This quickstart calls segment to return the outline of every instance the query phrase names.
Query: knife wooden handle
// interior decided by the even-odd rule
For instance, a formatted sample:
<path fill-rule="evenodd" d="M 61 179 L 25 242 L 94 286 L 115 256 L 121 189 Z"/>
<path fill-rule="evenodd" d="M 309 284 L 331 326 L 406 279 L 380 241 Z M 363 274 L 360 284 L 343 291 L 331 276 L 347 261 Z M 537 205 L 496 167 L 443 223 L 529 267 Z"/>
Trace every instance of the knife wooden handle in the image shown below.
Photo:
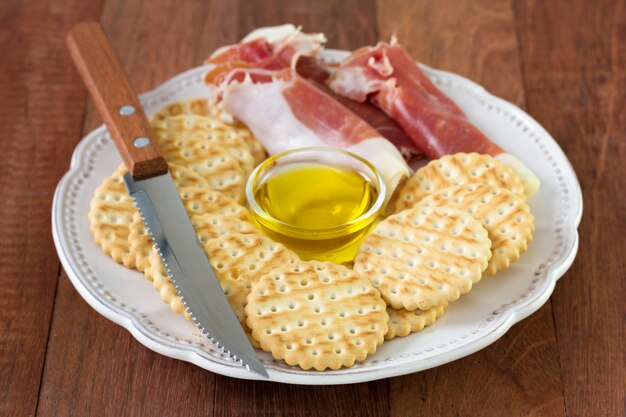
<path fill-rule="evenodd" d="M 160 151 L 158 144 L 141 105 L 104 32 L 98 22 L 85 22 L 77 25 L 68 32 L 66 40 L 70 54 L 107 127 L 127 167 L 135 179 L 144 179 L 163 174 L 168 171 L 168 166 Z"/>

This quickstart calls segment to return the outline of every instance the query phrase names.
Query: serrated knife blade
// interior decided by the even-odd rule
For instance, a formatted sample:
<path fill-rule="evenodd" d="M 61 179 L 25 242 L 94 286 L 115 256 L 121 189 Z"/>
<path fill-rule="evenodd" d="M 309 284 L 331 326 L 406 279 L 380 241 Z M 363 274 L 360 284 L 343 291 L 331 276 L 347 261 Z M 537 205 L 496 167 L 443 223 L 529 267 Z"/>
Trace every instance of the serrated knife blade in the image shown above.
<path fill-rule="evenodd" d="M 101 26 L 96 21 L 78 24 L 68 33 L 67 42 L 70 53 L 129 171 L 124 178 L 126 186 L 150 234 L 169 275 L 190 315 L 198 326 L 221 351 L 256 374 L 269 379 L 268 373 L 261 363 L 228 302 L 194 229 L 176 188 L 144 112 Z"/>
<path fill-rule="evenodd" d="M 236 361 L 240 362 L 251 371 L 265 377 L 269 377 L 247 338 L 225 296 L 222 288 L 199 241 L 169 173 L 144 180 L 134 180 L 128 172 L 124 177 L 125 184 L 138 210 L 169 275 L 191 317 L 203 332 L 217 347 Z"/>

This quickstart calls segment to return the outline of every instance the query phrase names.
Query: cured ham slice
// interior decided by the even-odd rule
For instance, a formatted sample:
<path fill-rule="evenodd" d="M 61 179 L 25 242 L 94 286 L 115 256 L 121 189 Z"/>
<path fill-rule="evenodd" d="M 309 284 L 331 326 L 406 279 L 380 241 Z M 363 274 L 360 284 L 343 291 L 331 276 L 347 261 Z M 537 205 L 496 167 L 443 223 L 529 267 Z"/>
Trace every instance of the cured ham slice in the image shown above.
<path fill-rule="evenodd" d="M 296 72 L 320 89 L 337 100 L 346 107 L 362 118 L 378 131 L 381 135 L 389 140 L 396 146 L 407 162 L 421 158 L 423 154 L 411 140 L 398 124 L 385 113 L 375 106 L 367 101 L 359 102 L 342 96 L 336 93 L 325 84 L 332 73 L 321 65 L 316 58 L 301 56 L 296 65 Z"/>
<path fill-rule="evenodd" d="M 271 69 L 279 69 L 287 67 L 294 67 L 300 56 L 316 56 L 321 50 L 326 39 L 323 33 L 306 34 L 291 24 L 262 28 L 255 30 L 242 39 L 240 43 L 219 48 L 207 59 L 205 63 L 220 64 L 236 62 L 251 64 L 256 67 Z"/>
<path fill-rule="evenodd" d="M 357 102 L 341 96 L 333 92 L 325 84 L 331 73 L 320 64 L 316 58 L 326 40 L 323 34 L 305 34 L 291 24 L 278 26 L 262 28 L 255 30 L 245 37 L 240 43 L 221 48 L 214 52 L 206 62 L 217 66 L 205 76 L 205 81 L 210 84 L 219 84 L 225 74 L 234 68 L 260 68 L 272 70 L 290 67 L 295 69 L 299 74 L 362 118 L 378 131 L 382 136 L 388 139 L 396 146 L 407 161 L 418 159 L 423 155 L 397 123 L 375 106 L 368 102 Z"/>
<path fill-rule="evenodd" d="M 532 195 L 539 188 L 539 179 L 523 163 L 491 141 L 469 121 L 461 109 L 432 83 L 403 47 L 394 40 L 389 44 L 382 42 L 374 47 L 361 48 L 350 55 L 333 74 L 328 81 L 329 87 L 338 94 L 359 102 L 371 101 L 398 123 L 417 146 L 427 156 L 433 159 L 460 152 L 475 152 L 491 155 L 512 166 L 524 183 L 526 196 Z"/>
<path fill-rule="evenodd" d="M 218 99 L 223 109 L 246 124 L 271 155 L 291 149 L 315 146 L 332 146 L 350 151 L 366 159 L 380 171 L 387 187 L 387 200 L 391 197 L 397 187 L 410 173 L 410 169 L 396 148 L 375 129 L 337 101 L 309 83 L 290 69 L 271 71 L 259 69 L 235 68 L 223 77 L 223 81 L 218 87 Z"/>

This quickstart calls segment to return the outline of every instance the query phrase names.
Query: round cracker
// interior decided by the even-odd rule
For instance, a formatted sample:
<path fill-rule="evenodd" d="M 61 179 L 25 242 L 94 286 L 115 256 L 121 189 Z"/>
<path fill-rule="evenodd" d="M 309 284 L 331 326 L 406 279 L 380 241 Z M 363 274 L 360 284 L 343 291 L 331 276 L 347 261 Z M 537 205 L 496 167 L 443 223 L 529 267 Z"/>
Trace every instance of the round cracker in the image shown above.
<path fill-rule="evenodd" d="M 122 165 L 97 188 L 91 201 L 88 215 L 90 230 L 95 240 L 96 244 L 100 246 L 105 254 L 109 255 L 115 262 L 120 263 L 129 268 L 135 268 L 135 259 L 131 254 L 128 240 L 129 230 L 136 209 L 132 200 L 128 193 L 123 181 L 123 175 L 127 172 L 126 167 Z"/>
<path fill-rule="evenodd" d="M 274 242 L 255 230 L 251 233 L 245 234 L 231 231 L 218 237 L 207 240 L 203 247 L 208 256 L 213 269 L 235 314 L 254 345 L 258 347 L 258 342 L 253 339 L 246 324 L 246 318 L 244 309 L 247 297 L 253 284 L 257 281 L 259 277 L 282 265 L 298 261 L 297 255 L 280 244 Z M 162 300 L 170 305 L 171 309 L 177 313 L 186 313 L 185 308 L 172 283 L 157 251 L 153 249 L 150 254 L 150 267 L 146 272 L 146 277 L 153 282 L 154 287 L 160 292 Z M 198 219 L 192 216 L 192 222 L 197 224 Z"/>
<path fill-rule="evenodd" d="M 473 153 L 459 153 L 448 155 L 432 161 L 415 173 L 406 183 L 399 192 L 395 204 L 396 212 L 411 208 L 427 195 L 448 187 L 470 183 L 480 183 L 493 185 L 510 190 L 512 192 L 524 197 L 524 186 L 520 179 L 508 165 L 488 155 Z"/>
<path fill-rule="evenodd" d="M 171 103 L 162 108 L 150 117 L 150 123 L 153 125 L 169 117 L 181 115 L 188 115 L 211 116 L 208 100 L 204 98 L 193 98 Z"/>
<path fill-rule="evenodd" d="M 186 311 L 186 309 L 175 287 L 171 281 L 156 249 L 153 247 L 150 252 L 149 257 L 149 266 L 144 272 L 147 279 L 152 282 L 154 288 L 158 291 L 163 302 L 169 305 L 171 310 L 178 314 L 185 314 L 186 318 L 190 318 Z"/>
<path fill-rule="evenodd" d="M 457 210 L 445 208 L 416 207 L 390 216 L 378 224 L 374 228 L 361 244 L 354 262 L 354 269 L 373 283 L 380 291 L 386 302 L 395 309 L 403 308 L 410 311 L 418 309 L 425 310 L 444 305 L 448 302 L 458 299 L 460 295 L 469 291 L 474 283 L 480 280 L 491 256 L 490 248 L 491 244 L 486 231 L 480 222 L 467 213 Z"/>
<path fill-rule="evenodd" d="M 387 312 L 389 316 L 388 332 L 385 336 L 385 340 L 390 340 L 396 337 L 403 337 L 422 330 L 426 327 L 432 325 L 439 317 L 443 315 L 445 308 L 444 306 L 438 306 L 425 311 L 418 309 L 411 311 L 404 309 L 396 310 L 387 306 Z"/>
<path fill-rule="evenodd" d="M 137 267 L 136 254 L 131 251 L 130 226 L 133 222 L 133 216 L 137 211 L 127 191 L 122 178 L 128 169 L 122 164 L 110 177 L 106 178 L 96 190 L 90 204 L 90 210 L 88 216 L 91 231 L 97 244 L 101 247 L 104 253 L 110 256 L 115 261 L 129 268 Z M 180 187 L 192 186 L 201 187 L 207 187 L 206 180 L 180 166 L 170 164 L 169 169 L 175 184 Z M 139 268 L 144 268 L 145 264 L 141 264 Z M 141 234 L 141 230 L 135 232 Z M 133 235 L 133 239 L 137 236 Z"/>
<path fill-rule="evenodd" d="M 231 156 L 226 148 L 210 142 L 203 138 L 162 131 L 154 130 L 162 153 L 168 162 L 183 166 L 204 178 L 212 189 L 219 191 L 243 204 L 244 198 L 246 177 L 237 160 Z"/>
<path fill-rule="evenodd" d="M 484 274 L 492 275 L 501 270 L 508 268 L 511 262 L 517 261 L 522 253 L 526 251 L 534 230 L 534 220 L 529 207 L 523 197 L 506 189 L 491 185 L 475 183 L 450 187 L 428 196 L 423 199 L 418 203 L 417 207 L 447 207 L 465 211 L 481 222 L 483 226 L 487 231 L 492 244 L 491 248 L 492 256 Z"/>
<path fill-rule="evenodd" d="M 388 314 L 379 293 L 368 280 L 345 267 L 327 262 L 309 261 L 300 261 L 276 269 L 260 278 L 248 297 L 248 303 L 245 310 L 248 317 L 247 324 L 252 330 L 254 338 L 260 341 L 261 347 L 272 354 L 275 359 L 283 359 L 288 365 L 297 365 L 304 369 L 314 368 L 319 371 L 351 366 L 357 361 L 363 361 L 368 354 L 374 353 L 378 345 L 382 343 L 387 330 Z"/>
<path fill-rule="evenodd" d="M 255 166 L 255 160 L 246 141 L 239 136 L 232 127 L 214 118 L 204 116 L 192 115 L 180 115 L 167 118 L 152 125 L 153 129 L 158 136 L 179 138 L 181 136 L 188 136 L 205 139 L 206 143 L 227 150 L 230 155 L 238 161 L 246 177 L 251 173 Z"/>
<path fill-rule="evenodd" d="M 204 246 L 213 267 L 222 285 L 225 289 L 235 281 L 245 283 L 245 292 L 232 293 L 229 297 L 235 313 L 240 320 L 245 323 L 244 307 L 246 303 L 246 299 L 251 287 L 261 276 L 286 263 L 293 263 L 299 260 L 296 254 L 281 244 L 275 242 L 260 233 L 245 235 L 236 233 L 209 240 Z"/>
<path fill-rule="evenodd" d="M 225 123 L 229 126 L 233 128 L 237 135 L 247 143 L 253 156 L 255 166 L 262 162 L 266 157 L 265 149 L 261 143 L 244 124 L 238 121 L 226 121 L 222 111 L 214 101 L 210 102 L 206 99 L 202 98 L 195 98 L 172 103 L 169 104 L 153 115 L 150 119 L 151 123 L 154 124 L 170 116 L 187 115 L 191 115 L 210 116 Z"/>
<path fill-rule="evenodd" d="M 183 202 L 190 216 L 191 221 L 199 240 L 203 244 L 209 240 L 231 233 L 251 234 L 259 231 L 252 223 L 248 211 L 233 200 L 216 191 L 210 191 L 203 193 L 199 188 L 196 192 L 184 190 L 178 190 L 183 195 L 204 197 L 204 199 L 191 200 L 183 198 Z M 135 213 L 133 220 L 129 227 L 130 231 L 129 238 L 131 255 L 135 257 L 136 269 L 143 272 L 150 267 L 149 256 L 153 246 L 152 241 L 139 214 Z M 211 200 L 216 204 L 205 204 Z"/>
<path fill-rule="evenodd" d="M 129 226 L 129 234 L 128 238 L 130 254 L 135 260 L 135 267 L 138 271 L 143 272 L 147 270 L 150 266 L 149 256 L 153 246 L 152 244 L 152 240 L 147 230 L 139 213 L 135 212 L 133 216 L 133 220 Z"/>
<path fill-rule="evenodd" d="M 234 199 L 221 192 L 209 188 L 193 187 L 186 187 L 183 189 L 179 190 L 179 194 L 189 215 L 202 215 L 207 213 L 218 214 L 235 217 L 241 220 L 250 220 L 249 212 L 245 207 L 241 205 Z"/>

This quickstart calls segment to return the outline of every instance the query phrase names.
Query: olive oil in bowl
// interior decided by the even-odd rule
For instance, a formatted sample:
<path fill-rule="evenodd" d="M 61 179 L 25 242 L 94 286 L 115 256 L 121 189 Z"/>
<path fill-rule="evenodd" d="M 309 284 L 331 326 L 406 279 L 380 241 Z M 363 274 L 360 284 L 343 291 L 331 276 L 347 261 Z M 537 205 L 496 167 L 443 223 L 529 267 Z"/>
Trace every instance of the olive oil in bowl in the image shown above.
<path fill-rule="evenodd" d="M 303 259 L 329 260 L 338 264 L 352 261 L 357 251 L 359 243 L 374 223 L 382 207 L 385 189 L 379 174 L 368 162 L 347 152 L 331 148 L 306 148 L 284 153 L 270 158 L 256 169 L 249 180 L 247 194 L 253 217 L 266 235 L 294 250 Z"/>

